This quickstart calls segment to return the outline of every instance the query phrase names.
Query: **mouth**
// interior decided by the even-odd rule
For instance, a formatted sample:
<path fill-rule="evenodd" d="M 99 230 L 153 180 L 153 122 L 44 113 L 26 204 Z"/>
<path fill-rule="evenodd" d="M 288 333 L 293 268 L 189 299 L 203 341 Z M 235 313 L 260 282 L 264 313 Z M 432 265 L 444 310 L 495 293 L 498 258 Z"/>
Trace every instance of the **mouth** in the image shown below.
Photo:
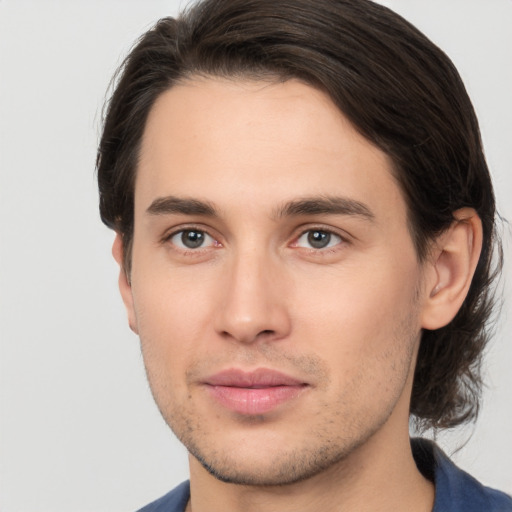
<path fill-rule="evenodd" d="M 295 399 L 310 385 L 278 371 L 267 369 L 259 369 L 249 372 L 236 369 L 229 369 L 207 378 L 204 383 L 208 391 L 214 400 L 222 406 L 230 410 L 243 415 L 259 415 L 270 412 L 278 407 Z"/>

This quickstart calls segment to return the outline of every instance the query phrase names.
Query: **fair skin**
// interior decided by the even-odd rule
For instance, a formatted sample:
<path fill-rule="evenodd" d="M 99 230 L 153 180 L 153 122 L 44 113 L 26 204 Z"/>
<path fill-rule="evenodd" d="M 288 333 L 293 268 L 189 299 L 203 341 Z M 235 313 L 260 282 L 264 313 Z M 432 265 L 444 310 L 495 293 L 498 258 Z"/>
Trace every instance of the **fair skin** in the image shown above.
<path fill-rule="evenodd" d="M 139 334 L 151 389 L 164 418 L 189 451 L 192 511 L 431 511 L 434 495 L 433 486 L 418 472 L 410 451 L 408 421 L 413 372 L 422 328 L 438 328 L 452 319 L 466 295 L 481 245 L 481 226 L 471 209 L 457 211 L 455 224 L 433 244 L 427 261 L 419 263 L 407 224 L 407 210 L 387 156 L 361 136 L 323 93 L 297 81 L 275 83 L 202 79 L 181 83 L 161 95 L 150 112 L 143 138 L 135 188 L 135 220 L 130 279 L 121 268 L 120 286 L 132 330 Z M 122 266 L 122 242 L 118 235 L 112 252 Z"/>

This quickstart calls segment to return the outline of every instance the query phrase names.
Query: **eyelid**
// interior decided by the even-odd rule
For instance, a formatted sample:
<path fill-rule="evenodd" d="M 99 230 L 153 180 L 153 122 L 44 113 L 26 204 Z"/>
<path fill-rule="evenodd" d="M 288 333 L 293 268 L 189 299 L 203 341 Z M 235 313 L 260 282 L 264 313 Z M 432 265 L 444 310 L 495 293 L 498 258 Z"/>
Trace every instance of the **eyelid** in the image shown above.
<path fill-rule="evenodd" d="M 221 242 L 219 242 L 218 237 L 211 233 L 211 229 L 195 224 L 187 224 L 173 227 L 166 231 L 160 240 L 160 243 L 165 244 L 170 244 L 179 251 L 186 252 L 194 252 L 196 253 L 212 247 L 216 248 L 222 246 Z M 181 247 L 171 242 L 172 238 L 185 231 L 195 231 L 203 233 L 213 240 L 214 244 L 202 246 L 196 249 Z"/>
<path fill-rule="evenodd" d="M 350 236 L 344 231 L 328 226 L 316 224 L 312 225 L 303 225 L 298 228 L 293 236 L 291 246 L 316 252 L 319 252 L 331 250 L 335 250 L 335 246 L 328 247 L 320 249 L 312 248 L 304 248 L 297 245 L 299 239 L 308 233 L 313 231 L 317 231 L 324 232 L 337 237 L 341 240 L 336 246 L 350 243 Z"/>
<path fill-rule="evenodd" d="M 214 244 L 199 247 L 198 249 L 184 248 L 180 247 L 175 244 L 171 244 L 177 251 L 188 251 L 196 253 L 206 249 L 223 247 L 223 243 L 219 241 L 220 237 L 213 233 L 209 227 L 196 224 L 186 224 L 173 227 L 167 230 L 160 239 L 160 244 L 169 244 L 172 238 L 178 234 L 188 230 L 202 232 L 213 240 Z M 327 233 L 339 238 L 341 241 L 334 246 L 349 244 L 351 240 L 351 236 L 343 230 L 338 229 L 333 227 L 319 224 L 313 224 L 309 225 L 302 225 L 295 229 L 295 233 L 292 236 L 292 242 L 288 245 L 302 249 L 309 250 L 313 252 L 325 252 L 336 249 L 333 247 L 327 247 L 322 249 L 299 247 L 297 244 L 299 238 L 312 231 L 319 231 Z"/>

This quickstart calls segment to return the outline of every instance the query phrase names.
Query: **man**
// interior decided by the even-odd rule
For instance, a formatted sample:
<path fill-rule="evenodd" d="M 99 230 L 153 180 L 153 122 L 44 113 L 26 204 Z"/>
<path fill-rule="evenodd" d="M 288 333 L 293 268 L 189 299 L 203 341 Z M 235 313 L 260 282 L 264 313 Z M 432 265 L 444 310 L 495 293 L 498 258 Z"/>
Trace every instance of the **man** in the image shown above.
<path fill-rule="evenodd" d="M 476 417 L 480 386 L 479 361 L 487 339 L 486 322 L 491 311 L 495 204 L 475 115 L 458 74 L 446 56 L 412 26 L 386 8 L 365 0 L 204 0 L 176 19 L 164 19 L 143 36 L 126 60 L 109 106 L 97 159 L 102 220 L 117 232 L 112 253 L 121 267 L 119 282 L 131 329 L 139 335 L 151 390 L 163 417 L 189 451 L 190 480 L 147 507 L 144 511 L 341 511 L 512 510 L 510 497 L 484 487 L 454 466 L 434 444 L 409 438 L 409 417 L 421 427 L 453 427 Z"/>

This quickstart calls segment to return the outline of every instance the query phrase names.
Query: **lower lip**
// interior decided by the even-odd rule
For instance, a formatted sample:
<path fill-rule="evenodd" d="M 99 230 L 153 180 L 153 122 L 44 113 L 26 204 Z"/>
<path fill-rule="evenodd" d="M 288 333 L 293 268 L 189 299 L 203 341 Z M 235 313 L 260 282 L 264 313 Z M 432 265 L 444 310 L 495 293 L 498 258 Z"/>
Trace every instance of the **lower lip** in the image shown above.
<path fill-rule="evenodd" d="M 209 385 L 208 389 L 211 394 L 220 404 L 229 409 L 240 414 L 251 415 L 257 415 L 269 412 L 281 405 L 294 399 L 303 391 L 306 386 L 302 385 L 293 386 L 289 385 L 277 386 L 262 388 L 248 388 L 227 386 Z"/>

